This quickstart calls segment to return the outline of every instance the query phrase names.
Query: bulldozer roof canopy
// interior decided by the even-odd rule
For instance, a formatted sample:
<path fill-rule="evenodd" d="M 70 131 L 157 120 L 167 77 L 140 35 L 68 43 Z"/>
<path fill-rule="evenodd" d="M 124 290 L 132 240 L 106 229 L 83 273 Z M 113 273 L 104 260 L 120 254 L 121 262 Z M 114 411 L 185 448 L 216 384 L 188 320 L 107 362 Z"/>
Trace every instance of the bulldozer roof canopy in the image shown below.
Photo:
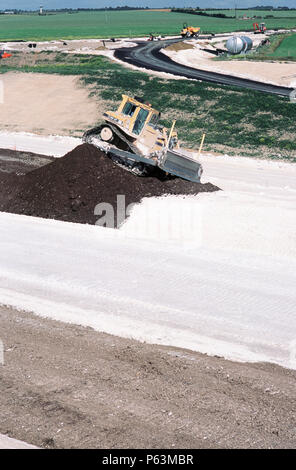
<path fill-rule="evenodd" d="M 141 107 L 150 111 L 153 111 L 159 114 L 161 113 L 150 105 L 152 104 L 145 102 L 145 100 L 141 98 L 135 97 L 134 98 L 123 94 L 122 97 L 123 99 L 131 102 L 137 106 Z"/>

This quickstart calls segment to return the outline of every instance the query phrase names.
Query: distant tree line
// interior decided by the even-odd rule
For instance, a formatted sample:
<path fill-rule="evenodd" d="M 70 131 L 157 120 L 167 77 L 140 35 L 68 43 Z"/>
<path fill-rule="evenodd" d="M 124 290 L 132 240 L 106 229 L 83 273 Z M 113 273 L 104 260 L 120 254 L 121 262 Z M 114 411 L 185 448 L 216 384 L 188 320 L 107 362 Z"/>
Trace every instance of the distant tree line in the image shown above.
<path fill-rule="evenodd" d="M 205 9 L 201 10 L 198 6 L 197 8 L 172 8 L 171 12 L 179 13 L 183 13 L 203 16 L 210 17 L 225 19 L 235 19 L 235 16 L 230 16 L 220 12 L 221 9 L 209 8 L 211 9 Z M 236 8 L 237 11 L 254 10 L 260 10 L 258 11 L 264 10 L 271 11 L 284 10 L 295 11 L 296 9 L 294 8 L 289 9 L 288 7 L 283 7 L 275 8 L 268 6 L 258 6 L 251 8 Z M 268 15 L 264 18 L 277 18 L 273 15 Z M 220 11 L 216 13 L 208 13 L 208 11 L 216 11 L 214 10 Z M 227 8 L 229 9 L 223 8 L 222 9 L 228 11 L 233 11 L 233 9 Z M 254 18 L 261 18 L 261 16 L 254 16 Z M 291 18 L 290 16 L 286 18 Z"/>
<path fill-rule="evenodd" d="M 52 9 L 44 10 L 43 13 L 44 16 L 48 14 L 67 13 L 71 13 L 103 11 L 119 11 L 142 10 L 150 10 L 149 6 L 143 7 L 133 7 L 127 5 L 123 6 L 100 8 L 72 8 Z M 233 16 L 228 16 L 225 14 L 220 12 L 221 10 L 226 11 L 233 11 L 233 8 L 208 8 L 202 9 L 197 6 L 196 8 L 176 8 L 172 7 L 171 10 L 173 12 L 180 13 L 184 13 L 198 15 L 203 16 L 221 18 L 236 18 Z M 236 8 L 237 11 L 252 10 L 283 11 L 295 11 L 296 8 L 290 8 L 285 6 L 279 7 L 265 6 L 257 6 L 246 8 Z M 37 10 L 10 9 L 9 12 L 16 14 L 28 14 L 37 13 Z M 4 14 L 9 10 L 0 10 L 0 15 Z M 217 11 L 217 13 L 208 13 L 208 11 Z M 168 6 L 167 9 L 171 9 Z"/>
<path fill-rule="evenodd" d="M 150 8 L 148 6 L 144 7 L 131 7 L 126 5 L 126 6 L 109 7 L 103 8 L 78 8 L 75 10 L 80 11 L 106 11 L 106 10 L 110 11 L 117 10 L 115 11 L 122 10 L 146 10 Z"/>
<path fill-rule="evenodd" d="M 288 10 L 292 11 L 296 10 L 296 8 L 291 8 L 284 6 L 280 7 L 282 6 L 277 7 L 267 6 L 263 5 L 265 6 L 258 6 L 241 8 L 237 8 L 235 9 L 239 11 L 252 10 L 271 10 L 275 11 Z M 232 8 L 203 8 L 202 10 L 205 11 L 215 11 L 215 10 L 219 11 L 223 10 L 227 11 L 231 11 L 234 9 Z M 193 8 L 190 10 L 201 10 L 198 6 L 194 9 Z"/>
<path fill-rule="evenodd" d="M 192 9 L 188 8 L 184 9 L 180 8 L 174 8 L 170 11 L 178 13 L 184 13 L 203 16 L 209 17 L 222 18 L 236 18 L 233 16 L 228 16 L 222 13 L 206 13 L 206 11 L 202 11 L 198 8 L 199 9 Z"/>
<path fill-rule="evenodd" d="M 126 6 L 109 7 L 103 8 L 71 8 L 51 9 L 43 10 L 43 15 L 45 15 L 51 13 L 74 13 L 92 11 L 90 12 L 99 11 L 111 11 L 134 10 L 149 10 L 149 6 L 143 7 L 131 7 L 126 5 Z M 28 10 L 14 9 L 10 9 L 9 11 L 14 13 L 15 14 L 26 14 L 35 13 L 39 11 L 40 10 Z M 9 10 L 2 10 L 1 9 L 0 14 L 4 14 Z"/>

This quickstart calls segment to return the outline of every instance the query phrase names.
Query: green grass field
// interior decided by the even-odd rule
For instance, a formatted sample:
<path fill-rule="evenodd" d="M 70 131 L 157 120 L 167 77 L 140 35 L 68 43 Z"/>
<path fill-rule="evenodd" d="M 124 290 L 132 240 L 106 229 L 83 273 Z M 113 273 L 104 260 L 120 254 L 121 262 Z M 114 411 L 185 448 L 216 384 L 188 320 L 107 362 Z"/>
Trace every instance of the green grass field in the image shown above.
<path fill-rule="evenodd" d="M 280 44 L 276 49 L 272 55 L 276 58 L 285 58 L 289 59 L 296 60 L 296 34 L 294 34 L 284 38 Z"/>
<path fill-rule="evenodd" d="M 296 106 L 287 99 L 250 90 L 220 86 L 204 82 L 184 80 L 167 80 L 129 69 L 100 56 L 88 56 L 49 52 L 36 54 L 32 53 L 26 55 L 27 64 L 24 64 L 24 55 L 15 52 L 12 65 L 1 65 L 0 73 L 16 70 L 20 72 L 32 72 L 80 76 L 83 83 L 90 86 L 90 93 L 103 100 L 105 109 L 115 109 L 121 100 L 122 93 L 144 97 L 162 112 L 162 123 L 169 128 L 175 118 L 177 121 L 177 130 L 182 141 L 189 147 L 198 148 L 202 133 L 206 133 L 205 149 L 219 152 L 271 158 L 281 158 L 296 162 L 296 141 L 295 125 L 296 119 Z"/>
<path fill-rule="evenodd" d="M 64 39 L 91 38 L 117 37 L 140 36 L 149 35 L 150 32 L 167 35 L 179 33 L 183 22 L 201 27 L 201 31 L 216 33 L 253 29 L 253 20 L 220 19 L 180 13 L 152 11 L 135 11 L 118 11 L 82 12 L 73 14 L 61 13 L 41 17 L 33 14 L 15 15 L 0 15 L 0 40 L 41 40 Z M 294 18 L 284 19 L 279 18 L 268 20 L 267 24 L 268 28 L 289 28 L 296 27 L 296 11 Z"/>

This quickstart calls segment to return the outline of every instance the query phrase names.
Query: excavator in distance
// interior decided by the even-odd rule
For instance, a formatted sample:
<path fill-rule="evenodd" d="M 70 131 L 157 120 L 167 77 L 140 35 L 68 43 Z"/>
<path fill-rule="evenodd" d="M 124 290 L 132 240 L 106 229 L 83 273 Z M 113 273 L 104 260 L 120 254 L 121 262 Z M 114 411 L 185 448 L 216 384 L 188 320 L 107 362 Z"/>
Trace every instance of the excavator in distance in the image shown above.
<path fill-rule="evenodd" d="M 7 51 L 1 50 L 0 51 L 0 59 L 3 59 L 12 57 L 12 54 L 5 52 Z"/>
<path fill-rule="evenodd" d="M 102 151 L 115 163 L 138 176 L 152 176 L 159 173 L 163 178 L 178 177 L 194 182 L 200 182 L 202 167 L 197 158 L 201 151 L 205 135 L 203 135 L 198 154 L 180 147 L 174 121 L 170 131 L 159 124 L 160 112 L 153 108 L 151 104 L 138 97 L 133 98 L 122 94 L 122 101 L 116 111 L 109 111 L 103 114 L 104 120 L 100 125 L 86 132 L 83 136 L 83 141 L 93 145 Z"/>
<path fill-rule="evenodd" d="M 261 24 L 255 23 L 253 23 L 254 33 L 255 34 L 265 34 L 267 28 L 266 27 L 265 23 L 259 23 Z"/>

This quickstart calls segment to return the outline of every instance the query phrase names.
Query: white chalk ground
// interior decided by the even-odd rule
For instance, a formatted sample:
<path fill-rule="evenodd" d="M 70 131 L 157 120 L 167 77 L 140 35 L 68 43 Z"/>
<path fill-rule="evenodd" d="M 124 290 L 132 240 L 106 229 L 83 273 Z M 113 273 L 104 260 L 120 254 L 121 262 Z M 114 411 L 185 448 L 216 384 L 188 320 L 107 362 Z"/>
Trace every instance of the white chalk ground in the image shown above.
<path fill-rule="evenodd" d="M 7 436 L 0 434 L 0 450 L 3 449 L 11 450 L 16 449 L 35 449 L 38 448 L 34 446 L 26 443 L 25 442 L 10 438 Z"/>
<path fill-rule="evenodd" d="M 82 140 L 78 138 L 63 136 L 42 136 L 30 133 L 10 132 L 0 131 L 0 148 L 21 151 L 26 151 L 49 156 L 60 157 L 64 155 L 82 143 Z"/>
<path fill-rule="evenodd" d="M 124 47 L 132 47 L 137 44 L 133 41 L 143 40 L 143 38 L 119 38 L 114 42 L 107 39 L 84 39 L 61 41 L 63 40 L 41 41 L 36 43 L 36 49 L 33 50 L 28 48 L 29 44 L 33 41 L 21 42 L 10 42 L 0 43 L 0 47 L 5 49 L 7 51 L 14 52 L 14 51 L 27 53 L 32 52 L 50 51 L 54 52 L 73 53 L 99 55 L 102 49 L 113 50 Z"/>
<path fill-rule="evenodd" d="M 100 227 L 75 224 L 0 213 L 0 303 L 59 320 L 90 326 L 101 331 L 152 343 L 173 345 L 242 361 L 268 361 L 296 369 L 296 220 L 295 213 L 296 191 L 296 166 L 292 164 L 230 157 L 216 157 L 204 155 L 202 159 L 204 170 L 204 180 L 217 184 L 224 191 L 192 197 L 171 197 L 145 199 L 142 204 L 135 206 L 129 220 L 117 231 Z"/>

